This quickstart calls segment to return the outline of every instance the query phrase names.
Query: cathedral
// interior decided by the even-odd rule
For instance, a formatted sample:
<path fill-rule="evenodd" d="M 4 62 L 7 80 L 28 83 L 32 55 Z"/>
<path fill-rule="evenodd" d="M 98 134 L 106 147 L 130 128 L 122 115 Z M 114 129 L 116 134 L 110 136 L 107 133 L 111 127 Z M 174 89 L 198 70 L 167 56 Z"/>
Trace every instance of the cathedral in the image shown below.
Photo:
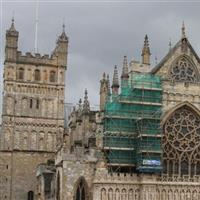
<path fill-rule="evenodd" d="M 200 59 L 188 40 L 183 23 L 180 39 L 174 46 L 170 46 L 168 53 L 156 66 L 151 66 L 151 56 L 150 47 L 147 34 L 145 38 L 141 56 L 141 62 L 134 60 L 129 60 L 125 55 L 121 64 L 119 76 L 117 65 L 115 66 L 111 83 L 108 76 L 104 72 L 100 84 L 100 103 L 99 110 L 92 110 L 88 98 L 88 90 L 84 92 L 83 96 L 66 119 L 64 112 L 65 98 L 65 74 L 67 73 L 68 39 L 64 29 L 57 39 L 55 48 L 51 55 L 44 55 L 27 53 L 23 55 L 18 48 L 18 41 L 19 33 L 15 27 L 13 19 L 11 26 L 6 32 L 6 36 L 3 89 L 3 104 L 0 140 L 0 200 L 7 200 L 200 200 Z"/>

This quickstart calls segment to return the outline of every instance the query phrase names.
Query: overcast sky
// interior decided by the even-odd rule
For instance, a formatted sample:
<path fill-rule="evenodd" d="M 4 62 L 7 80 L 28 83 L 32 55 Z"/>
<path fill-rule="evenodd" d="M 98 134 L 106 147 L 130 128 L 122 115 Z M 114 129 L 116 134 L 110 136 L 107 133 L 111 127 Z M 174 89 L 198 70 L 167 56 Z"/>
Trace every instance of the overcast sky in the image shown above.
<path fill-rule="evenodd" d="M 92 105 L 99 105 L 99 81 L 104 71 L 112 76 L 113 68 L 116 63 L 119 69 L 119 73 L 121 73 L 121 67 L 123 56 L 127 55 L 129 61 L 133 58 L 137 60 L 141 60 L 141 49 L 143 45 L 144 35 L 148 33 L 152 57 L 152 64 L 157 56 L 159 62 L 168 51 L 169 37 L 174 45 L 180 38 L 182 21 L 185 20 L 186 33 L 195 50 L 200 54 L 200 3 L 196 2 L 182 2 L 144 1 L 133 2 L 123 1 L 84 1 L 84 2 L 73 0 L 75 1 L 39 1 L 39 16 L 38 43 L 39 53 L 44 54 L 50 54 L 55 46 L 55 42 L 62 29 L 63 18 L 65 20 L 66 28 L 66 32 L 69 38 L 69 46 L 68 65 L 66 83 L 66 102 L 77 103 L 79 98 L 83 97 L 84 89 L 88 88 L 89 98 Z M 0 67 L 1 69 L 1 90 L 2 88 L 2 78 L 4 54 L 5 36 L 5 31 L 10 27 L 13 10 L 15 18 L 15 26 L 19 33 L 19 48 L 23 53 L 34 50 L 34 35 L 35 5 L 34 1 L 6 1 L 1 2 L 1 53 Z"/>

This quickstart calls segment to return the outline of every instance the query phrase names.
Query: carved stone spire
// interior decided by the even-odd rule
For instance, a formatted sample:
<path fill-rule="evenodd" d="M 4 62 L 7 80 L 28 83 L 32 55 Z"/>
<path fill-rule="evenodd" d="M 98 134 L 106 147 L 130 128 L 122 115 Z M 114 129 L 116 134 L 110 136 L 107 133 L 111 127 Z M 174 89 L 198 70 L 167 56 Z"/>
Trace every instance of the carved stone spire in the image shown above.
<path fill-rule="evenodd" d="M 111 86 L 112 90 L 112 94 L 113 94 L 117 95 L 118 93 L 119 88 L 119 84 L 118 73 L 117 66 L 115 65 L 113 77 L 112 88 Z"/>
<path fill-rule="evenodd" d="M 149 45 L 148 37 L 149 36 L 145 35 L 144 44 L 142 51 L 142 55 L 141 53 L 142 58 L 142 62 L 143 64 L 147 64 L 150 65 L 150 57 L 151 55 Z"/>
<path fill-rule="evenodd" d="M 68 41 L 68 38 L 65 32 L 65 25 L 63 22 L 62 29 L 63 29 L 61 34 L 58 39 L 58 40 L 63 41 Z"/>
<path fill-rule="evenodd" d="M 10 31 L 16 31 L 14 24 L 14 17 L 13 15 L 12 20 L 11 26 L 9 30 Z"/>
<path fill-rule="evenodd" d="M 78 107 L 76 112 L 77 114 L 77 121 L 81 121 L 82 111 L 82 101 L 80 97 L 78 104 Z"/>
<path fill-rule="evenodd" d="M 112 87 L 116 87 L 115 86 L 119 87 L 118 73 L 117 66 L 116 64 L 114 68 L 113 78 Z"/>
<path fill-rule="evenodd" d="M 182 27 L 182 39 L 186 38 L 185 27 L 184 21 L 183 20 Z"/>
<path fill-rule="evenodd" d="M 106 98 L 107 98 L 108 88 L 107 84 L 106 75 L 104 71 L 102 79 L 100 81 L 100 111 L 103 111 L 105 106 Z"/>
<path fill-rule="evenodd" d="M 88 114 L 90 111 L 90 105 L 88 99 L 88 94 L 87 89 L 85 89 L 85 93 L 83 107 L 83 112 L 84 114 Z"/>
<path fill-rule="evenodd" d="M 106 85 L 106 75 L 104 71 L 102 79 L 100 81 L 100 94 L 104 92 Z"/>
<path fill-rule="evenodd" d="M 107 87 L 108 93 L 107 91 L 108 95 L 111 93 L 110 88 L 110 84 L 109 75 L 107 73 Z"/>
<path fill-rule="evenodd" d="M 187 52 L 188 47 L 187 36 L 186 38 L 185 27 L 184 22 L 183 20 L 182 27 L 182 31 L 181 44 L 181 48 L 182 52 L 185 52 L 183 53 Z"/>
<path fill-rule="evenodd" d="M 65 23 L 63 22 L 62 28 L 63 26 L 63 31 L 65 34 Z"/>
<path fill-rule="evenodd" d="M 169 40 L 169 51 L 171 51 L 172 46 L 171 37 Z"/>
<path fill-rule="evenodd" d="M 82 99 L 80 97 L 78 104 L 78 112 L 82 112 Z"/>
<path fill-rule="evenodd" d="M 129 74 L 128 69 L 128 67 L 127 56 L 124 56 L 123 65 L 122 70 L 121 79 L 125 80 L 129 78 L 128 72 Z"/>
<path fill-rule="evenodd" d="M 7 31 L 7 35 L 8 33 L 13 35 L 14 36 L 18 36 L 18 32 L 15 28 L 15 23 L 14 25 L 15 19 L 14 21 L 14 17 L 13 15 L 11 25 L 9 29 Z"/>
<path fill-rule="evenodd" d="M 107 79 L 106 78 L 106 73 L 104 71 L 103 76 L 103 80 Z"/>
<path fill-rule="evenodd" d="M 58 38 L 56 44 L 56 46 L 52 54 L 53 57 L 56 57 L 57 60 L 57 64 L 66 68 L 67 68 L 67 60 L 68 48 L 68 44 L 69 40 L 65 32 L 65 25 L 63 24 L 62 30 L 63 29 L 61 34 Z"/>

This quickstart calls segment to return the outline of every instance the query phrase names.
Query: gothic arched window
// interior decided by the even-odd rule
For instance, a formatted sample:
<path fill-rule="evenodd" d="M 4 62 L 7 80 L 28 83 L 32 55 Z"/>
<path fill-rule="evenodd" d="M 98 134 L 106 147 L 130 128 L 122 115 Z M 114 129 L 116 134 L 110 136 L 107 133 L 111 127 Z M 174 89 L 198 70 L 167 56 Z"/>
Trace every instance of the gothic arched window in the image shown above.
<path fill-rule="evenodd" d="M 50 74 L 50 82 L 56 82 L 56 75 L 55 71 L 51 71 Z"/>
<path fill-rule="evenodd" d="M 174 174 L 183 175 L 187 175 L 191 176 L 196 175 L 200 175 L 200 171 L 197 168 L 200 163 L 200 117 L 193 109 L 186 105 L 185 105 L 175 111 L 166 121 L 163 128 L 164 128 L 163 143 L 162 145 L 163 149 L 163 165 L 164 173 L 170 176 Z"/>
<path fill-rule="evenodd" d="M 25 79 L 24 78 L 24 69 L 23 68 L 20 68 L 19 67 L 18 72 L 17 76 L 18 74 L 17 78 L 21 80 Z"/>
<path fill-rule="evenodd" d="M 35 81 L 40 81 L 40 70 L 36 69 L 35 72 L 34 76 L 35 74 Z"/>
<path fill-rule="evenodd" d="M 32 108 L 33 106 L 33 99 L 30 99 L 30 102 L 29 107 Z"/>
<path fill-rule="evenodd" d="M 170 74 L 169 75 L 171 80 L 174 81 L 192 82 L 196 82 L 198 80 L 197 73 L 193 64 L 185 57 L 181 57 L 173 64 L 170 70 Z"/>
<path fill-rule="evenodd" d="M 28 200 L 34 200 L 34 192 L 33 191 L 29 191 L 28 194 Z"/>
<path fill-rule="evenodd" d="M 36 101 L 36 109 L 39 109 L 39 105 L 40 103 L 38 98 Z"/>
<path fill-rule="evenodd" d="M 81 178 L 79 181 L 79 183 L 76 190 L 75 196 L 75 200 L 88 200 L 87 190 L 86 187 L 86 183 L 84 179 L 85 178 Z"/>

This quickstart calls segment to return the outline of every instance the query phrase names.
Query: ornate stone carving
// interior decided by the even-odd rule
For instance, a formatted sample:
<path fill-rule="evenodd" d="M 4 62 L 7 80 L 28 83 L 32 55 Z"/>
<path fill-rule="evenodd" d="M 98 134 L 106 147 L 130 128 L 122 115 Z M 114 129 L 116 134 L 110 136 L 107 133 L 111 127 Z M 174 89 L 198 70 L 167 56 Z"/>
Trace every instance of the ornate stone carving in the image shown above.
<path fill-rule="evenodd" d="M 184 57 L 182 57 L 176 61 L 175 64 L 173 64 L 170 70 L 170 74 L 169 75 L 171 80 L 173 81 L 177 81 L 192 82 L 196 82 L 198 80 L 196 71 L 194 67 L 188 59 Z"/>
<path fill-rule="evenodd" d="M 200 118 L 193 110 L 186 106 L 183 106 L 174 112 L 170 117 L 165 123 L 164 127 L 163 146 L 164 173 L 169 174 L 167 175 L 177 174 L 181 176 L 186 175 L 192 176 L 195 175 L 200 175 L 200 170 L 198 170 L 200 166 L 200 155 L 199 151 L 200 147 Z"/>

